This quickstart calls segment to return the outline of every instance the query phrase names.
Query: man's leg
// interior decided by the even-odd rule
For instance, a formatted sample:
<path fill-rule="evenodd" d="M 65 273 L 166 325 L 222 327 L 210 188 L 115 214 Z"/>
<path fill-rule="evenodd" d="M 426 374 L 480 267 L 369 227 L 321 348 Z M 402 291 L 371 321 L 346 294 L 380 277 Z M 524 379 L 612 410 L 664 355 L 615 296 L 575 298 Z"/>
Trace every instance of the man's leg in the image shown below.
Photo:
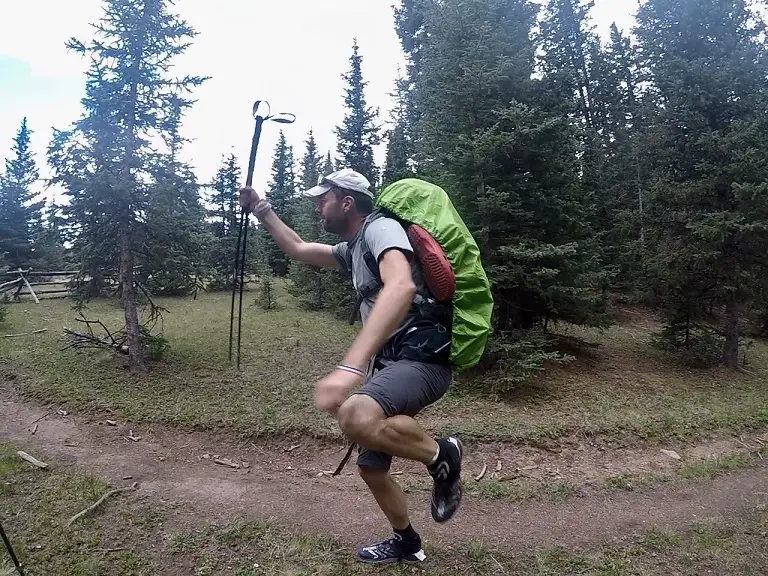
<path fill-rule="evenodd" d="M 451 370 L 447 367 L 404 360 L 395 363 L 382 370 L 368 380 L 359 392 L 348 399 L 340 408 L 338 414 L 339 424 L 347 437 L 369 450 L 421 462 L 426 465 L 434 481 L 432 500 L 432 516 L 435 521 L 444 522 L 452 517 L 459 505 L 462 495 L 460 478 L 462 454 L 462 444 L 455 438 L 442 438 L 436 441 L 428 436 L 413 417 L 425 407 L 435 402 L 445 394 L 451 381 Z"/>
<path fill-rule="evenodd" d="M 425 559 L 420 536 L 413 528 L 408 517 L 407 505 L 402 489 L 389 473 L 391 462 L 391 456 L 380 452 L 375 452 L 359 447 L 358 470 L 382 511 L 390 522 L 393 533 L 392 537 L 364 547 L 357 551 L 358 560 L 368 563 L 392 563 L 396 562 L 411 563 L 421 562 Z"/>

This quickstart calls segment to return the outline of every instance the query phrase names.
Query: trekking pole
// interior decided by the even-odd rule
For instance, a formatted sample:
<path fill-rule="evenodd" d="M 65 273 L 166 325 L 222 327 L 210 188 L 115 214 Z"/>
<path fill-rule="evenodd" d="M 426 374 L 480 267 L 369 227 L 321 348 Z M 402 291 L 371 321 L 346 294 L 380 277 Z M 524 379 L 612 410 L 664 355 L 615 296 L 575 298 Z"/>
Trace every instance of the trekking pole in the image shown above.
<path fill-rule="evenodd" d="M 24 576 L 24 572 L 19 561 L 3 528 L 0 522 L 0 534 L 13 563 L 17 571 L 20 576 Z"/>
<path fill-rule="evenodd" d="M 242 207 L 240 217 L 233 280 L 230 327 L 229 350 L 229 360 L 232 361 L 232 353 L 235 297 L 239 283 L 238 330 L 237 351 L 237 368 L 240 368 L 241 331 L 242 317 L 242 304 L 248 228 L 249 224 L 249 212 Z M 253 181 L 253 175 L 255 167 L 255 161 L 263 123 L 268 120 L 279 123 L 288 124 L 295 122 L 295 115 L 287 113 L 270 114 L 270 108 L 267 102 L 258 100 L 254 103 L 252 112 L 255 119 L 255 126 L 252 140 L 246 180 L 246 186 L 251 188 Z M 266 108 L 266 116 L 260 113 L 262 102 Z"/>

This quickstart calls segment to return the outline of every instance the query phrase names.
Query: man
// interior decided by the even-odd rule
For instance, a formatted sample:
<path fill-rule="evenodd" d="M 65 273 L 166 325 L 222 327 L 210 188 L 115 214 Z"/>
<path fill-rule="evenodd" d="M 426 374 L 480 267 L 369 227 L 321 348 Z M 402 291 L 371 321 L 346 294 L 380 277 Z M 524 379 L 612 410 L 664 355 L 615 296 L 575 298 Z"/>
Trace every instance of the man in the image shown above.
<path fill-rule="evenodd" d="M 427 293 L 419 267 L 404 229 L 397 221 L 387 217 L 371 218 L 373 199 L 369 181 L 362 175 L 350 169 L 343 169 L 323 178 L 320 184 L 304 193 L 315 205 L 321 224 L 326 231 L 338 235 L 341 241 L 334 245 L 305 242 L 278 218 L 267 202 L 259 198 L 252 188 L 240 189 L 240 205 L 254 214 L 289 258 L 318 266 L 339 267 L 350 275 L 357 290 L 374 279 L 365 255 L 372 254 L 381 280 L 381 289 L 363 298 L 359 307 L 363 328 L 335 370 L 315 384 L 315 399 L 317 407 L 335 415 L 344 434 L 358 445 L 358 470 L 393 529 L 394 537 L 358 550 L 357 555 L 361 561 L 375 563 L 423 561 L 425 557 L 419 536 L 410 523 L 404 494 L 389 472 L 393 456 L 422 462 L 433 478 L 431 510 L 433 519 L 438 522 L 448 521 L 457 510 L 462 496 L 461 479 L 462 445 L 455 437 L 431 439 L 413 418 L 417 413 L 443 396 L 450 385 L 452 373 L 448 359 L 451 335 L 450 326 L 427 314 L 420 313 L 413 305 L 415 296 Z M 366 367 L 372 358 L 376 359 L 377 372 L 364 381 Z"/>

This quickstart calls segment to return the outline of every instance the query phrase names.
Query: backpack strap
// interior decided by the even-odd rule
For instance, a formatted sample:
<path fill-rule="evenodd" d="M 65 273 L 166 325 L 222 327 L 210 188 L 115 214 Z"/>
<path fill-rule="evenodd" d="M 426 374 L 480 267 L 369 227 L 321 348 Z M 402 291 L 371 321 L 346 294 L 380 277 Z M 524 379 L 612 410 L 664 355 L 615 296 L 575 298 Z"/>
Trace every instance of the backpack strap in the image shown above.
<path fill-rule="evenodd" d="M 362 230 L 360 239 L 363 257 L 366 266 L 373 277 L 372 280 L 357 288 L 357 296 L 355 304 L 350 314 L 349 324 L 353 325 L 359 312 L 359 309 L 364 299 L 369 297 L 381 290 L 383 284 L 379 272 L 378 264 L 373 254 L 368 245 L 366 238 L 366 233 L 368 225 L 377 219 L 388 215 L 380 208 L 376 208 L 366 220 Z"/>

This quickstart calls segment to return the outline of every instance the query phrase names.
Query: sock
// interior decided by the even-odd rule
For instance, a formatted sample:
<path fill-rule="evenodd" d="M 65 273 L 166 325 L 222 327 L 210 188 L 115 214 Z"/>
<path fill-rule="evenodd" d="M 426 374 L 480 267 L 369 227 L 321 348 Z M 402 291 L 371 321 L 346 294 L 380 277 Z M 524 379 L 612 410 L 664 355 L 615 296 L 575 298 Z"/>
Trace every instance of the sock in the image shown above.
<path fill-rule="evenodd" d="M 396 528 L 393 528 L 395 534 L 399 536 L 401 540 L 409 542 L 413 542 L 420 541 L 420 537 L 417 532 L 413 528 L 410 523 L 406 528 L 401 530 Z"/>
<path fill-rule="evenodd" d="M 455 454 L 455 447 L 451 444 L 447 438 L 442 438 L 437 441 L 438 447 L 434 461 L 427 466 L 429 472 L 434 475 L 440 462 L 447 462 L 449 466 L 449 470 L 452 470 L 457 461 Z"/>
<path fill-rule="evenodd" d="M 433 458 L 428 465 L 429 466 L 433 466 L 437 461 L 439 457 L 440 453 L 440 446 L 439 442 L 436 442 L 436 449 L 435 454 Z"/>

